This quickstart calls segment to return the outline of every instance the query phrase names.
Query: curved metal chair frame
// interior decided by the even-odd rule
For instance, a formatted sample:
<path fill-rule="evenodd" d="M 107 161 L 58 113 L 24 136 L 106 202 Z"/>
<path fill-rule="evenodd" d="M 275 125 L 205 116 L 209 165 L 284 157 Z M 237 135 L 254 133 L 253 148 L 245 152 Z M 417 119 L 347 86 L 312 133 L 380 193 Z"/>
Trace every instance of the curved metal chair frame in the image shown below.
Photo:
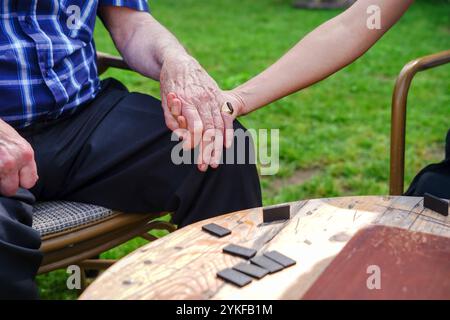
<path fill-rule="evenodd" d="M 167 214 L 168 213 L 146 214 L 140 214 L 115 212 L 114 214 L 102 220 L 65 231 L 51 234 L 42 237 L 41 251 L 45 255 L 38 274 L 46 273 L 73 264 L 78 264 L 83 271 L 81 276 L 84 276 L 84 269 L 92 269 L 96 270 L 105 269 L 114 263 L 116 260 L 98 259 L 91 259 L 99 254 L 136 237 L 141 237 L 147 240 L 151 241 L 157 238 L 147 233 L 151 230 L 166 230 L 170 232 L 175 231 L 175 226 L 168 222 L 158 220 L 154 221 L 157 218 Z M 110 67 L 129 70 L 128 66 L 121 58 L 98 52 L 97 55 L 97 64 L 100 75 Z"/>
<path fill-rule="evenodd" d="M 413 60 L 404 66 L 397 78 L 392 99 L 391 126 L 390 166 L 390 195 L 402 195 L 404 191 L 405 142 L 407 99 L 408 94 L 411 83 L 414 77 L 418 72 L 437 67 L 450 62 L 450 49 L 442 52 Z"/>

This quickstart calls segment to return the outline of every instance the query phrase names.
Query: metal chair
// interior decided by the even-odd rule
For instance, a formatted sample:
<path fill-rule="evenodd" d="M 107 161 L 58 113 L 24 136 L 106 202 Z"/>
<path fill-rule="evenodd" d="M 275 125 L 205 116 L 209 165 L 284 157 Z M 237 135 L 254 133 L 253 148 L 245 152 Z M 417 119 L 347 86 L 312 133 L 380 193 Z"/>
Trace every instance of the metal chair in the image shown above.
<path fill-rule="evenodd" d="M 91 259 L 99 254 L 138 236 L 150 241 L 157 239 L 148 233 L 151 230 L 166 230 L 170 232 L 175 231 L 175 226 L 168 222 L 155 219 L 168 213 L 157 213 L 141 214 L 116 212 L 102 207 L 86 204 L 63 201 L 39 202 L 34 208 L 33 219 L 34 217 L 33 227 L 41 233 L 42 241 L 41 250 L 44 255 L 43 261 L 39 270 L 39 274 L 45 273 L 77 263 L 83 271 L 81 276 L 84 276 L 84 270 L 89 269 L 99 270 L 109 268 L 116 260 L 96 259 Z M 130 69 L 121 58 L 102 53 L 97 53 L 97 68 L 100 75 L 110 67 L 125 69 Z"/>
<path fill-rule="evenodd" d="M 409 88 L 414 77 L 418 72 L 440 66 L 450 62 L 450 49 L 442 52 L 416 59 L 406 64 L 401 71 L 396 82 L 392 99 L 391 126 L 390 166 L 390 195 L 402 195 L 404 191 L 404 172 L 405 150 L 405 139 L 406 117 L 407 99 Z"/>

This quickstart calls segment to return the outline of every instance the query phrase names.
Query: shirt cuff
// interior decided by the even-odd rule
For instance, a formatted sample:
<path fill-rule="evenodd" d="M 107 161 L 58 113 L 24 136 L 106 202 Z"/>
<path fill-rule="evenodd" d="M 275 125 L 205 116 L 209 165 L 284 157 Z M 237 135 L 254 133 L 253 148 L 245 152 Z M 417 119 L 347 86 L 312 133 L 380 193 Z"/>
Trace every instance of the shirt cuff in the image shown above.
<path fill-rule="evenodd" d="M 103 5 L 110 6 L 125 7 L 139 11 L 149 11 L 149 7 L 147 1 L 145 0 L 99 0 L 99 6 L 105 6 Z"/>

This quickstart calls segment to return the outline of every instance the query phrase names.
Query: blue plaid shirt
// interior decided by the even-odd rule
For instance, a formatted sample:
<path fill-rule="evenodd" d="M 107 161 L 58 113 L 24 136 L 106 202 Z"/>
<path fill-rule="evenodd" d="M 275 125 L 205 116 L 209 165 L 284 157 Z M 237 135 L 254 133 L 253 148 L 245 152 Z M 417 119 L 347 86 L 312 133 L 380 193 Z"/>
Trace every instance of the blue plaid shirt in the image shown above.
<path fill-rule="evenodd" d="M 22 128 L 41 121 L 54 119 L 74 112 L 78 106 L 89 101 L 95 97 L 99 89 L 99 80 L 95 60 L 95 47 L 93 35 L 98 7 L 103 5 L 122 6 L 141 11 L 148 11 L 147 0 L 0 0 L 0 118 L 16 128 Z"/>

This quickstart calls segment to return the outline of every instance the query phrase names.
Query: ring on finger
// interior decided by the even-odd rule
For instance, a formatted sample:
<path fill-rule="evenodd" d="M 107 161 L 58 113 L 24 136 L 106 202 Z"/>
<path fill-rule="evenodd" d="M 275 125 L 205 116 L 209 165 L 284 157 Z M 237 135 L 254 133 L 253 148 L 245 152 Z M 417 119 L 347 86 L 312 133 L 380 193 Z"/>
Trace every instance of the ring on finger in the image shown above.
<path fill-rule="evenodd" d="M 221 110 L 222 112 L 230 114 L 230 115 L 233 114 L 234 110 L 232 104 L 230 102 L 226 102 L 222 105 Z"/>

